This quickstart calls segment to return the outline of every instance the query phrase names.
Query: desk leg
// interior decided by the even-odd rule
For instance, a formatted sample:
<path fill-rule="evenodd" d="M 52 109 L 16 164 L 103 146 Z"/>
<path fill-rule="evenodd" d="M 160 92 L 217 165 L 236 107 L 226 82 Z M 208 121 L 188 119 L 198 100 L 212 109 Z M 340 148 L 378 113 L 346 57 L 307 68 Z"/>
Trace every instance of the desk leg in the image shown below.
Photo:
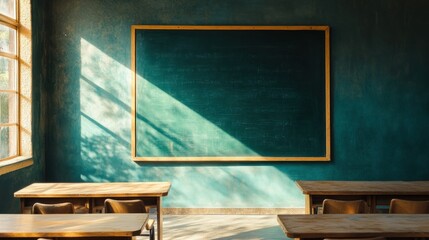
<path fill-rule="evenodd" d="M 376 210 L 377 212 L 376 208 L 377 202 L 376 198 L 378 197 L 375 196 L 368 196 L 370 208 L 370 213 L 377 213 Z"/>
<path fill-rule="evenodd" d="M 88 213 L 94 213 L 95 200 L 94 198 L 91 198 L 87 199 L 87 200 L 86 204 L 85 204 L 88 209 Z"/>
<path fill-rule="evenodd" d="M 312 199 L 310 195 L 309 194 L 305 194 L 305 214 L 314 214 L 313 210 Z"/>
<path fill-rule="evenodd" d="M 25 199 L 24 198 L 20 198 L 20 207 L 21 213 L 24 213 L 25 207 Z"/>
<path fill-rule="evenodd" d="M 162 207 L 161 197 L 158 197 L 157 200 L 157 234 L 158 240 L 162 240 L 163 238 L 162 234 L 163 230 L 163 220 L 162 211 L 161 207 Z"/>

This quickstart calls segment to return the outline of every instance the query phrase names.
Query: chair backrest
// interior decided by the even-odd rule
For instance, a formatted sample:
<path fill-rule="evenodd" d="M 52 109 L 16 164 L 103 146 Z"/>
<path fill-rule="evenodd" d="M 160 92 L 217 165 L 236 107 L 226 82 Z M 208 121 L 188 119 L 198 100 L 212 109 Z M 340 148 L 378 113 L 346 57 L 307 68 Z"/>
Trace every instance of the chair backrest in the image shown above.
<path fill-rule="evenodd" d="M 63 202 L 65 203 L 46 204 L 40 203 L 35 203 L 32 208 L 32 213 L 35 214 L 69 214 L 75 213 L 74 206 L 72 203 L 68 202 Z"/>
<path fill-rule="evenodd" d="M 122 200 L 106 199 L 104 203 L 104 209 L 105 213 L 147 213 L 147 211 L 143 202 L 143 201 L 138 199 L 134 200 Z"/>
<path fill-rule="evenodd" d="M 368 207 L 365 201 L 361 200 L 357 200 L 345 201 L 330 199 L 326 199 L 323 201 L 322 208 L 322 214 L 352 214 L 367 213 L 368 211 Z"/>
<path fill-rule="evenodd" d="M 385 238 L 383 237 L 373 237 L 369 238 L 349 238 L 351 239 L 347 238 L 348 239 L 343 238 L 339 239 L 340 238 L 330 239 L 326 238 L 323 240 L 385 240 Z"/>
<path fill-rule="evenodd" d="M 414 201 L 398 199 L 392 199 L 390 203 L 389 213 L 398 214 L 428 214 L 429 212 L 429 201 Z"/>

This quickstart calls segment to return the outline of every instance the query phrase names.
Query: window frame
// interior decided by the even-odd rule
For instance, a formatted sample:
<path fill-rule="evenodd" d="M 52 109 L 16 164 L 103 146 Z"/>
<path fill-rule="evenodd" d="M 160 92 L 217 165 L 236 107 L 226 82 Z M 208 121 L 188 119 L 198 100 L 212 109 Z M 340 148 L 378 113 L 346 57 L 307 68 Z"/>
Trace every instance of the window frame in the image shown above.
<path fill-rule="evenodd" d="M 15 143 L 14 147 L 16 150 L 14 154 L 0 159 L 0 175 L 20 169 L 29 166 L 33 164 L 32 153 L 32 123 L 32 112 L 31 107 L 32 103 L 31 92 L 32 73 L 31 24 L 31 0 L 15 0 L 15 19 L 6 15 L 0 14 L 0 24 L 4 26 L 12 28 L 16 30 L 15 43 L 15 53 L 0 52 L 0 56 L 9 59 L 15 60 L 15 86 L 6 90 L 0 90 L 0 93 L 6 93 L 15 94 L 15 104 L 14 109 L 16 116 L 14 122 L 10 122 L 2 124 L 0 126 L 16 126 L 16 136 L 13 140 Z"/>
<path fill-rule="evenodd" d="M 18 17 L 19 1 L 15 1 L 15 19 L 9 17 L 0 13 L 0 25 L 11 29 L 15 30 L 15 34 L 14 45 L 15 53 L 11 53 L 8 51 L 0 51 L 0 57 L 4 58 L 8 60 L 12 60 L 15 64 L 14 73 L 14 79 L 9 79 L 9 83 L 13 83 L 6 89 L 0 89 L 0 93 L 11 94 L 15 101 L 9 104 L 9 115 L 11 112 L 15 115 L 13 121 L 9 121 L 5 123 L 0 123 L 0 127 L 9 127 L 9 129 L 16 128 L 15 132 L 11 134 L 9 131 L 9 137 L 13 134 L 15 135 L 9 142 L 9 149 L 15 149 L 13 154 L 8 154 L 8 157 L 0 158 L 0 162 L 18 157 L 20 152 L 19 145 L 20 138 L 19 129 L 19 121 L 20 117 L 19 114 L 20 110 L 19 99 L 19 81 L 20 83 L 19 74 L 19 64 L 17 64 L 19 57 L 19 21 Z M 11 111 L 11 105 L 14 108 Z M 9 76 L 11 75 L 9 72 Z"/>

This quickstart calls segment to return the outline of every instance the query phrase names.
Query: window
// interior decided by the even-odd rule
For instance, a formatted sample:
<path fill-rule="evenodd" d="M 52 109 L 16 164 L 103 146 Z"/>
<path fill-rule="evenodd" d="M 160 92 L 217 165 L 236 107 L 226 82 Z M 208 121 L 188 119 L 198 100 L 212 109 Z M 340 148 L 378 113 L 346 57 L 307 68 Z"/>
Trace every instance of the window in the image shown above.
<path fill-rule="evenodd" d="M 0 29 L 0 122 L 0 159 L 6 159 L 18 156 L 18 131 L 19 125 L 17 121 L 19 109 L 18 103 L 17 74 L 17 60 L 18 58 L 16 44 L 17 46 L 17 33 L 18 23 L 16 17 L 16 2 L 13 0 L 0 0 L 0 12 L 1 16 Z"/>
<path fill-rule="evenodd" d="M 30 0 L 0 0 L 0 175 L 26 166 L 31 165 L 32 161 L 28 161 L 31 156 L 31 23 Z M 7 166 L 7 170 L 3 169 Z M 16 166 L 11 168 L 12 165 Z"/>

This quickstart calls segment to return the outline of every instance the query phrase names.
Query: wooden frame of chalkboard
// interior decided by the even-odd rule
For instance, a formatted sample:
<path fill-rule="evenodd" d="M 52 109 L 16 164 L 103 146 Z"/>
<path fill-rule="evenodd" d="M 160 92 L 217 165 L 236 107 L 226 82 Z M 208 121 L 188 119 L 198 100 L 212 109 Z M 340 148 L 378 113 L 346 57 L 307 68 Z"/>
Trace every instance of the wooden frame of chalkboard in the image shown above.
<path fill-rule="evenodd" d="M 146 162 L 230 162 L 287 161 L 331 161 L 330 116 L 330 26 L 234 26 L 170 25 L 131 25 L 131 32 L 131 114 L 132 118 L 131 135 L 131 148 L 132 160 Z"/>

